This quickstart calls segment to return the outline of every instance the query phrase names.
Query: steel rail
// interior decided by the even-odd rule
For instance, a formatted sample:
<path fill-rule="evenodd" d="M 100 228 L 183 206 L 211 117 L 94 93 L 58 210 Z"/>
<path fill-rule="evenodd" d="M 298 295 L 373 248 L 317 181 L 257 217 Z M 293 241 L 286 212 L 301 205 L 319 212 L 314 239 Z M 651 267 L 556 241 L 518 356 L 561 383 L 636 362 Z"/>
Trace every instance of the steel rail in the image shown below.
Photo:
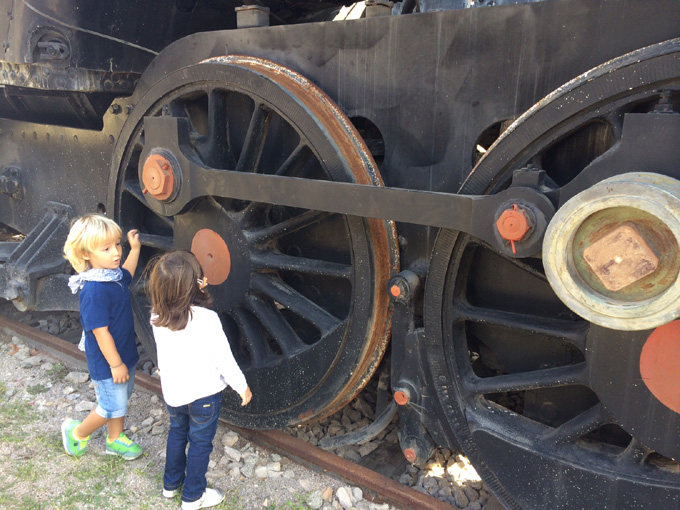
<path fill-rule="evenodd" d="M 221 419 L 221 423 L 257 445 L 284 455 L 298 463 L 310 468 L 338 478 L 362 489 L 369 500 L 384 502 L 405 510 L 450 510 L 455 507 L 428 495 L 424 494 L 373 471 L 277 430 L 254 430 L 237 427 Z M 29 343 L 40 346 L 53 356 L 59 359 L 69 358 L 81 363 L 85 363 L 85 355 L 76 346 L 65 340 L 0 314 L 0 331 L 16 336 Z M 140 372 L 136 372 L 135 383 L 150 392 L 161 396 L 160 380 Z"/>

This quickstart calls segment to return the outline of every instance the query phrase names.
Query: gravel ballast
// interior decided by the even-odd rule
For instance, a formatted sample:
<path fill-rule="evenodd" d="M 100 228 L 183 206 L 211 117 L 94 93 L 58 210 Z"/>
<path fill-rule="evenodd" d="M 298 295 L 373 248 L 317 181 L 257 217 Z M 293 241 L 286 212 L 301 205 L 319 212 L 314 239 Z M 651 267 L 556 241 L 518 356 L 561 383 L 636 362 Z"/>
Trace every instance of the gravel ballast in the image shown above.
<path fill-rule="evenodd" d="M 254 446 L 236 432 L 220 425 L 208 474 L 209 484 L 231 493 L 235 501 L 217 508 L 291 510 L 320 509 L 327 510 L 386 510 L 394 507 L 373 503 L 357 487 L 305 468 L 288 459 Z M 56 440 L 61 444 L 59 426 L 65 417 L 83 419 L 95 405 L 95 397 L 84 362 L 68 361 L 74 366 L 54 368 L 56 362 L 44 353 L 34 355 L 13 330 L 0 330 L 5 336 L 0 336 L 0 398 L 6 389 L 11 393 L 6 402 L 12 406 L 20 402 L 28 403 L 40 418 L 37 431 L 45 442 Z M 460 452 L 437 448 L 427 462 L 419 467 L 391 459 L 382 473 L 402 484 L 463 510 L 501 510 L 502 506 L 479 477 L 465 456 Z M 171 508 L 158 495 L 164 462 L 164 448 L 169 420 L 165 406 L 159 397 L 151 394 L 137 384 L 126 423 L 126 433 L 141 444 L 147 451 L 144 471 L 156 479 L 153 484 L 145 486 L 151 502 L 133 499 L 133 505 L 119 508 Z M 333 415 L 320 421 L 286 429 L 287 433 L 314 446 L 324 438 L 346 434 L 372 423 L 375 418 L 377 390 L 385 385 L 376 376 L 355 400 Z M 19 312 L 7 302 L 0 305 L 0 312 L 9 317 L 76 344 L 81 330 L 77 312 Z M 347 460 L 364 465 L 371 457 L 384 458 L 382 451 L 398 453 L 399 422 L 396 415 L 391 423 L 368 443 L 341 447 L 331 451 Z M 103 434 L 98 431 L 89 448 L 106 461 Z M 155 376 L 153 362 L 144 361 L 138 367 L 144 374 Z M 0 433 L 0 463 L 5 458 L 3 452 L 16 438 L 6 441 Z M 45 506 L 25 506 L 21 508 L 90 508 L 86 506 Z M 25 426 L 17 417 L 15 421 L 28 431 L 34 426 L 35 418 Z M 3 505 L 6 490 L 0 487 L 0 510 Z M 0 432 L 2 432 L 4 416 L 0 414 Z M 48 440 L 45 436 L 50 434 L 55 437 Z"/>
<path fill-rule="evenodd" d="M 142 446 L 145 455 L 130 462 L 105 454 L 105 437 L 102 428 L 93 434 L 86 454 L 79 458 L 70 457 L 63 450 L 59 426 L 65 418 L 83 419 L 95 405 L 95 394 L 85 366 L 64 366 L 45 353 L 35 350 L 15 336 L 0 335 L 0 468 L 0 509 L 159 509 L 180 507 L 179 495 L 169 501 L 161 496 L 165 449 L 169 419 L 165 405 L 159 397 L 137 386 L 131 399 L 124 429 L 127 435 Z M 208 473 L 208 484 L 225 492 L 228 496 L 218 509 L 266 509 L 379 510 L 401 510 L 391 506 L 367 501 L 360 488 L 348 486 L 330 476 L 312 471 L 285 458 L 257 447 L 220 424 L 215 440 Z"/>

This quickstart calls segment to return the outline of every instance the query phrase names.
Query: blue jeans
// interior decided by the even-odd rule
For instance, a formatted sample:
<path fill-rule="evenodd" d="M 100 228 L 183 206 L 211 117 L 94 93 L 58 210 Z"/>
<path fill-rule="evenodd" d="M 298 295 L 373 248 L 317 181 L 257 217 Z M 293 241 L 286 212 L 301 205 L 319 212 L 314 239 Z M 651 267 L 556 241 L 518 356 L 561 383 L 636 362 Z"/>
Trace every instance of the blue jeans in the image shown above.
<path fill-rule="evenodd" d="M 184 483 L 182 497 L 183 501 L 191 502 L 200 499 L 206 488 L 207 484 L 205 475 L 207 471 L 210 455 L 213 449 L 213 440 L 217 431 L 218 421 L 222 403 L 222 392 L 199 399 L 190 404 L 177 407 L 167 406 L 170 416 L 170 426 L 167 443 L 165 471 L 163 481 L 165 490 L 176 490 Z M 190 446 L 186 454 L 187 442 Z"/>

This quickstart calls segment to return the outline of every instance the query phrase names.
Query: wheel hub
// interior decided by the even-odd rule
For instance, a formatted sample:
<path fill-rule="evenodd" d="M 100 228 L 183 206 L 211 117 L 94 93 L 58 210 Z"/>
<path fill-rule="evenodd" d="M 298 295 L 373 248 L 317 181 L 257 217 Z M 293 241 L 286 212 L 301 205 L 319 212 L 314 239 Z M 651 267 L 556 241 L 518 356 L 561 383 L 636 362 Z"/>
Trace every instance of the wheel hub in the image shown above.
<path fill-rule="evenodd" d="M 680 266 L 680 241 L 676 233 L 680 231 L 680 181 L 662 175 L 647 173 L 629 173 L 607 179 L 578 194 L 562 206 L 553 218 L 545 234 L 543 256 L 546 275 L 556 293 L 566 305 L 581 316 L 599 325 L 620 330 L 643 330 L 666 324 L 680 313 L 680 285 L 676 284 Z"/>
<path fill-rule="evenodd" d="M 642 379 L 649 390 L 661 403 L 676 413 L 680 414 L 680 393 L 678 389 L 680 385 L 680 372 L 678 368 L 680 364 L 680 343 L 678 339 L 680 335 L 680 321 L 674 321 L 656 329 L 649 337 L 642 348 L 639 368 Z M 672 457 L 678 458 L 676 454 Z"/>
<path fill-rule="evenodd" d="M 680 436 L 667 431 L 676 429 L 679 417 L 680 401 L 677 389 L 680 382 L 678 367 L 680 363 L 680 344 L 677 337 L 680 332 L 680 321 L 675 321 L 651 331 L 622 332 L 613 335 L 611 330 L 595 326 L 591 327 L 586 347 L 587 362 L 591 385 L 611 419 L 631 434 L 641 443 L 665 456 L 680 460 Z"/>
<path fill-rule="evenodd" d="M 219 285 L 226 281 L 229 275 L 231 267 L 231 259 L 229 249 L 223 238 L 216 232 L 208 228 L 200 230 L 195 234 L 191 244 L 191 251 L 197 258 L 210 285 Z"/>
<path fill-rule="evenodd" d="M 156 153 L 152 153 L 144 162 L 142 173 L 143 193 L 148 193 L 158 200 L 165 200 L 170 198 L 176 194 L 177 190 L 177 184 L 175 178 L 177 163 L 173 166 L 174 159 L 168 154 Z"/>
<path fill-rule="evenodd" d="M 238 222 L 212 199 L 203 199 L 189 211 L 176 216 L 174 222 L 174 246 L 178 249 L 190 249 L 197 257 L 208 280 L 214 305 L 217 309 L 227 311 L 242 302 L 250 286 L 250 276 L 252 268 L 250 256 L 250 247 Z"/>

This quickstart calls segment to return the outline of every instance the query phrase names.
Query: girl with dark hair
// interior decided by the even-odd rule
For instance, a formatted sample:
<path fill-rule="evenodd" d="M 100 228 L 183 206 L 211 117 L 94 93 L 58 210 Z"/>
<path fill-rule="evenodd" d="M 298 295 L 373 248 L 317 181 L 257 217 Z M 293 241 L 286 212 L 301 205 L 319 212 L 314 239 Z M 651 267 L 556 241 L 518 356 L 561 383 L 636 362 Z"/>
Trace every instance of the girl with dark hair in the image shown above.
<path fill-rule="evenodd" d="M 196 257 L 188 251 L 174 251 L 165 254 L 154 264 L 149 277 L 149 291 L 152 303 L 151 322 L 156 344 L 162 391 L 170 416 L 170 428 L 167 441 L 163 496 L 170 499 L 177 494 L 183 483 L 182 510 L 193 510 L 218 505 L 225 497 L 216 489 L 207 488 L 206 475 L 222 401 L 221 393 L 229 385 L 240 395 L 244 407 L 251 400 L 252 394 L 244 376 L 234 358 L 217 313 L 207 308 L 212 301 L 206 290 L 207 280 Z"/>

